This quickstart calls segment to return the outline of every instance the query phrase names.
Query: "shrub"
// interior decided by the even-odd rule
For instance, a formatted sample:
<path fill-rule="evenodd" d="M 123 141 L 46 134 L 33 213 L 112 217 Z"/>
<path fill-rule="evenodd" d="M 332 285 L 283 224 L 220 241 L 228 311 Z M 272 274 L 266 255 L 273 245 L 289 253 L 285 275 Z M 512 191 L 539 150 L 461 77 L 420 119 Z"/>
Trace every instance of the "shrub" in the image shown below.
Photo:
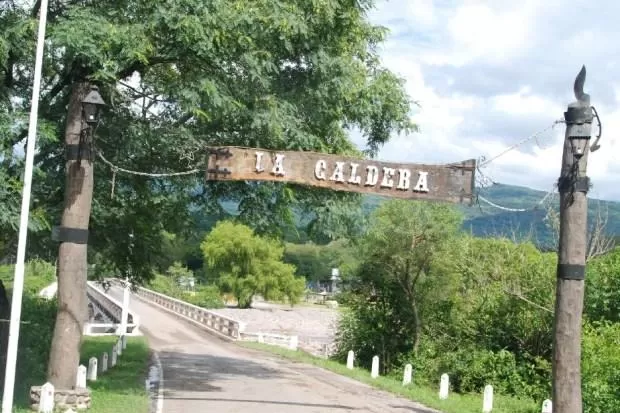
<path fill-rule="evenodd" d="M 584 325 L 583 338 L 582 369 L 584 413 L 599 413 L 620 412 L 620 350 L 620 324 L 607 322 L 603 323 L 589 324 Z"/>

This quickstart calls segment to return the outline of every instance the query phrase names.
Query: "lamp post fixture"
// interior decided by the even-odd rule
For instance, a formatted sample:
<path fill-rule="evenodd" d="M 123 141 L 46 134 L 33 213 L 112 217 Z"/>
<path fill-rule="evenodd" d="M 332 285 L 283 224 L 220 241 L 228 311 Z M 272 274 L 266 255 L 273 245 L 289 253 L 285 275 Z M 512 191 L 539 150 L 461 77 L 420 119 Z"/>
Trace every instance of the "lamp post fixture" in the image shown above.
<path fill-rule="evenodd" d="M 99 87 L 92 85 L 90 91 L 82 101 L 82 115 L 85 122 L 91 127 L 95 126 L 99 123 L 101 111 L 102 107 L 106 105 L 99 92 Z"/>

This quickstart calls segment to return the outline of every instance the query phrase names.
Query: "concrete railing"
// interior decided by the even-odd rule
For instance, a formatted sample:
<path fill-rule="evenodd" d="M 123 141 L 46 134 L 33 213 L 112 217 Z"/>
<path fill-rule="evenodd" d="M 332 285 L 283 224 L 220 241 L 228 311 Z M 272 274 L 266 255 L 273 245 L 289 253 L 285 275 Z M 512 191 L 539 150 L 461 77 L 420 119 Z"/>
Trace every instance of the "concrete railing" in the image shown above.
<path fill-rule="evenodd" d="M 208 330 L 228 339 L 238 340 L 245 327 L 244 323 L 224 316 L 212 311 L 197 306 L 139 286 L 134 293 L 141 299 L 157 306 L 194 323 Z"/>
<path fill-rule="evenodd" d="M 242 332 L 239 338 L 243 341 L 250 341 L 287 348 L 293 350 L 297 350 L 299 343 L 298 336 L 294 335 L 293 336 L 276 334 L 270 333 L 266 333 Z"/>
<path fill-rule="evenodd" d="M 129 311 L 128 314 L 127 329 L 125 333 L 118 330 L 121 328 L 122 308 L 122 304 L 96 286 L 95 282 L 87 282 L 87 295 L 90 302 L 112 322 L 106 323 L 97 323 L 92 320 L 85 325 L 84 331 L 84 335 L 139 335 L 139 327 L 140 323 L 139 316 Z"/>

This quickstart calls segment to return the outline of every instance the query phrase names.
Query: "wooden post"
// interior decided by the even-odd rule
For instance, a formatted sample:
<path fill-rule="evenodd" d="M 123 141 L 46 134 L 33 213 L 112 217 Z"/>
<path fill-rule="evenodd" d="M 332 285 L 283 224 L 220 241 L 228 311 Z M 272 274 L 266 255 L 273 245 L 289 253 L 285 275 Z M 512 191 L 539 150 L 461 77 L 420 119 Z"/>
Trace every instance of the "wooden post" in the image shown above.
<path fill-rule="evenodd" d="M 589 95 L 583 92 L 586 71 L 584 66 L 576 78 L 574 88 L 577 101 L 570 104 L 565 114 L 566 128 L 561 174 L 558 185 L 560 194 L 560 237 L 559 242 L 555 312 L 553 358 L 553 399 L 555 413 L 582 413 L 582 397 L 580 364 L 581 354 L 581 332 L 584 291 L 585 266 L 587 243 L 587 192 L 590 185 L 586 173 L 592 122 L 593 118 Z"/>
<path fill-rule="evenodd" d="M 65 198 L 60 233 L 56 239 L 60 242 L 58 257 L 58 309 L 52 341 L 48 367 L 48 379 L 57 389 L 69 389 L 74 386 L 80 356 L 79 352 L 83 328 L 88 316 L 86 295 L 87 263 L 87 237 L 93 189 L 93 165 L 90 153 L 90 134 L 82 119 L 82 100 L 89 91 L 89 85 L 83 81 L 73 85 L 68 108 L 65 134 L 66 162 Z"/>

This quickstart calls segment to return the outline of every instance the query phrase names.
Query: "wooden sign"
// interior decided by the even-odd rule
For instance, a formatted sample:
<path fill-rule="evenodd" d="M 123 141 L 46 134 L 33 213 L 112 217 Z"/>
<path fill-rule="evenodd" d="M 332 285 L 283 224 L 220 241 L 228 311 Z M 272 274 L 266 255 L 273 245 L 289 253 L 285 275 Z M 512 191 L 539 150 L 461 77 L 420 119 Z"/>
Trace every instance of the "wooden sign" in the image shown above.
<path fill-rule="evenodd" d="M 251 148 L 229 147 L 210 147 L 208 151 L 208 168 L 206 176 L 207 180 L 216 180 L 275 181 L 295 183 L 338 190 L 410 199 L 444 201 L 458 203 L 472 203 L 474 188 L 475 159 L 452 164 L 436 165 L 382 162 L 330 154 L 307 152 L 277 151 Z"/>

